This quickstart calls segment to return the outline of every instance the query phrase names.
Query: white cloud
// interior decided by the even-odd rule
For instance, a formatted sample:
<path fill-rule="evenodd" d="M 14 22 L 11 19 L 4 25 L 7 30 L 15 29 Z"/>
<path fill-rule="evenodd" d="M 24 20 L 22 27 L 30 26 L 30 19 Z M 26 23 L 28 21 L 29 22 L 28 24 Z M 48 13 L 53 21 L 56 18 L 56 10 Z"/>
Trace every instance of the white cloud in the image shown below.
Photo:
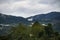
<path fill-rule="evenodd" d="M 46 13 L 52 11 L 60 11 L 60 10 L 59 6 L 60 8 L 59 4 L 60 6 L 59 0 L 0 0 L 1 4 L 0 2 L 0 12 L 4 13 L 5 14 L 13 15 L 20 16 L 27 17 L 39 14 Z"/>

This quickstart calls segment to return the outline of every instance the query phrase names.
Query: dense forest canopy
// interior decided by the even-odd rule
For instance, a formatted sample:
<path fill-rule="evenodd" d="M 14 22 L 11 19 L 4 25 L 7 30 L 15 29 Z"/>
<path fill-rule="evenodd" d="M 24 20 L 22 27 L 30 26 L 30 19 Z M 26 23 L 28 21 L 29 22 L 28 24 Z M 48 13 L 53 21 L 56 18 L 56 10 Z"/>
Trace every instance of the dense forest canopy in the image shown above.
<path fill-rule="evenodd" d="M 60 34 L 54 30 L 53 31 L 52 24 L 48 23 L 48 25 L 43 25 L 36 21 L 37 22 L 33 23 L 31 27 L 28 25 L 22 24 L 24 23 L 19 23 L 16 27 L 12 27 L 10 31 L 9 29 L 10 34 L 4 36 L 0 36 L 0 40 L 60 40 Z"/>

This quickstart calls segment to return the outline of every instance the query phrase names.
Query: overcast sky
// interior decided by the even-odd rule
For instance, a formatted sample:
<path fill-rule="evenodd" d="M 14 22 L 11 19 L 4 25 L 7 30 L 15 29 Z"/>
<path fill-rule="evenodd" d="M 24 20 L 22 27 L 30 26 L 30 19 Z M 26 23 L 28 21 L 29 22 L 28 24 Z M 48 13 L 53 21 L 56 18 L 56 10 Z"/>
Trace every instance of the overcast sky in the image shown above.
<path fill-rule="evenodd" d="M 26 18 L 27 17 L 39 14 L 44 14 L 49 12 L 56 11 L 60 12 L 60 0 L 0 0 L 0 13 L 11 15 L 21 16 Z"/>

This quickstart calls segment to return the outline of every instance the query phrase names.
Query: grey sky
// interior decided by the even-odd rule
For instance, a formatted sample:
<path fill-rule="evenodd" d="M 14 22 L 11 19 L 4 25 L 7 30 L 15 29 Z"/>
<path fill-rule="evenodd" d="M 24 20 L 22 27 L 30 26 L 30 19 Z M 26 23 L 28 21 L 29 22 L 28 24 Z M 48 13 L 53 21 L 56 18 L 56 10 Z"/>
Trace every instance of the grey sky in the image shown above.
<path fill-rule="evenodd" d="M 4 14 L 13 15 L 25 17 L 27 17 L 39 14 L 43 14 L 53 11 L 59 11 L 60 13 L 60 0 L 0 0 L 0 12 Z"/>

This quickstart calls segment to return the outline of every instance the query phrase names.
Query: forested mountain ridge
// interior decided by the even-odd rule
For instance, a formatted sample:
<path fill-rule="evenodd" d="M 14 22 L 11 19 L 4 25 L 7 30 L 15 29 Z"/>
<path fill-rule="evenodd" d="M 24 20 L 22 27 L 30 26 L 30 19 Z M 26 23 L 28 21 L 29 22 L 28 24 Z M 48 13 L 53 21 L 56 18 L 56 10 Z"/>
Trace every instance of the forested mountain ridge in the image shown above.
<path fill-rule="evenodd" d="M 48 21 L 49 20 L 53 21 L 54 20 L 60 20 L 60 12 L 52 12 L 45 14 L 41 14 L 29 17 L 26 19 L 32 19 L 32 21 L 42 21 L 47 20 Z M 38 19 L 39 20 L 37 20 L 37 19 Z"/>
<path fill-rule="evenodd" d="M 14 23 L 12 24 L 17 23 L 21 23 L 19 22 L 23 23 L 27 23 L 28 25 L 29 21 L 28 19 L 32 19 L 31 22 L 37 21 L 42 23 L 47 22 L 53 22 L 51 23 L 56 22 L 60 22 L 60 12 L 51 12 L 47 14 L 44 14 L 37 15 L 30 17 L 26 18 L 13 16 L 9 15 L 7 15 L 0 13 L 0 25 L 2 22 L 2 24 L 6 23 L 9 24 Z"/>
<path fill-rule="evenodd" d="M 15 24 L 13 25 L 21 23 L 28 25 L 36 21 L 37 21 L 43 24 L 48 24 L 49 23 L 53 24 L 53 28 L 57 30 L 58 31 L 60 31 L 60 12 L 52 12 L 45 14 L 41 14 L 30 17 L 26 18 L 13 16 L 0 13 L 0 24 Z M 32 20 L 29 20 L 30 19 Z"/>
<path fill-rule="evenodd" d="M 28 24 L 28 23 L 27 19 L 23 18 L 24 17 L 19 17 L 8 15 L 0 13 L 0 24 L 16 24 L 21 23 Z"/>
<path fill-rule="evenodd" d="M 32 19 L 33 20 L 29 22 L 33 22 L 37 21 L 43 24 L 47 24 L 50 23 L 54 26 L 52 27 L 58 31 L 60 31 L 60 12 L 52 12 L 45 14 L 41 14 L 30 17 L 26 18 L 28 19 Z"/>

